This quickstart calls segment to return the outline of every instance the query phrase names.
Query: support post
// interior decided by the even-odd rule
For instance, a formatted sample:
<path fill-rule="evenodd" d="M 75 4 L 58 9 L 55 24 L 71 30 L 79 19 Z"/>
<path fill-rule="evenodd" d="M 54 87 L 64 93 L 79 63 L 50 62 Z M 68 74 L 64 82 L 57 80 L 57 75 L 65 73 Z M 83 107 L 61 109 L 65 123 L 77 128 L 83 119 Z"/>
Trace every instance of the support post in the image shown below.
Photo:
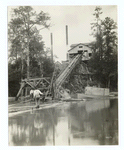
<path fill-rule="evenodd" d="M 27 87 L 25 87 L 25 98 L 27 95 Z"/>
<path fill-rule="evenodd" d="M 17 101 L 21 93 L 21 92 L 25 85 L 25 82 L 23 82 L 22 81 L 21 86 L 18 93 L 17 92 L 17 96 L 15 98 L 16 102 Z"/>
<path fill-rule="evenodd" d="M 51 54 L 52 64 L 53 62 L 53 36 L 51 32 Z"/>
<path fill-rule="evenodd" d="M 71 139 L 71 127 L 70 114 L 68 116 L 68 144 L 70 147 Z"/>
<path fill-rule="evenodd" d="M 21 92 L 21 102 L 23 99 L 23 93 L 24 89 L 22 89 Z"/>

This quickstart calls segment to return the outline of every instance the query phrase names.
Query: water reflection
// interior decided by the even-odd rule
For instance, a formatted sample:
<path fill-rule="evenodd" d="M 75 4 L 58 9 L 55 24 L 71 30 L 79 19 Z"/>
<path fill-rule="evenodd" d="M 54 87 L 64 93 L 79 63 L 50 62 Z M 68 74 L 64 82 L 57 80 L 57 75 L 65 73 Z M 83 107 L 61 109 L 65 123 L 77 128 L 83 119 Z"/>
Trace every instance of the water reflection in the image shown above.
<path fill-rule="evenodd" d="M 118 109 L 117 100 L 91 100 L 93 101 L 79 102 L 70 102 L 64 103 L 54 108 L 45 109 L 43 110 L 31 111 L 31 112 L 9 118 L 9 145 L 20 145 L 18 146 L 27 145 L 37 145 L 35 146 L 42 145 L 117 145 L 118 143 Z"/>

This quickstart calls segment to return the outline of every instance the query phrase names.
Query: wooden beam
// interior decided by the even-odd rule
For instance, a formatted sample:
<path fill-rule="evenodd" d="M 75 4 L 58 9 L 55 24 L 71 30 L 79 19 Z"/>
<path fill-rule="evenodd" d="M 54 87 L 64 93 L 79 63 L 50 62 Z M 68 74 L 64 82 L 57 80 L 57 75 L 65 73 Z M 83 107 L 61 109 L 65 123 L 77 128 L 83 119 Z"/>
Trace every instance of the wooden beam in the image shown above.
<path fill-rule="evenodd" d="M 42 78 L 38 78 L 26 79 L 22 79 L 22 82 L 29 81 L 37 80 L 44 79 L 50 79 L 50 77 L 46 77 Z"/>
<path fill-rule="evenodd" d="M 35 87 L 27 81 L 25 81 L 28 85 L 35 89 Z"/>
<path fill-rule="evenodd" d="M 49 84 L 51 83 L 48 81 L 46 81 L 48 80 L 44 78 L 45 81 Z"/>
<path fill-rule="evenodd" d="M 27 95 L 27 86 L 25 89 L 25 98 Z"/>
<path fill-rule="evenodd" d="M 42 80 L 41 78 L 39 81 L 35 86 L 36 88 Z"/>
<path fill-rule="evenodd" d="M 16 102 L 17 101 L 21 93 L 21 92 L 25 85 L 25 82 L 23 82 L 22 81 L 21 86 L 18 93 L 17 92 L 17 96 L 15 98 Z"/>

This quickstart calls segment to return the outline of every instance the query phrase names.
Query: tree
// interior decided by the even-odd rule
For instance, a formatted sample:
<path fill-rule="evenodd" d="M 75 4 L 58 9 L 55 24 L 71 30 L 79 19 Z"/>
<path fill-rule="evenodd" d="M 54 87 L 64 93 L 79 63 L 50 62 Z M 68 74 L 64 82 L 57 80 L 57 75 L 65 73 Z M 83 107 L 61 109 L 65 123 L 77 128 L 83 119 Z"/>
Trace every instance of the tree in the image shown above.
<path fill-rule="evenodd" d="M 97 50 L 95 51 L 94 52 L 92 57 L 88 64 L 91 70 L 94 74 L 95 81 L 96 79 L 98 83 L 101 87 L 110 87 L 110 81 L 112 77 L 114 80 L 113 76 L 115 77 L 115 81 L 117 84 L 117 35 L 116 30 L 117 26 L 115 22 L 111 18 L 107 17 L 103 20 L 100 20 L 99 26 L 97 21 L 96 25 L 95 23 L 91 24 L 94 26 L 92 26 L 93 32 L 92 34 L 95 38 L 96 36 L 96 44 L 94 44 L 94 46 L 97 45 Z M 94 10 L 98 12 L 96 13 L 96 18 L 98 21 L 98 18 L 101 13 L 100 14 L 99 10 L 102 10 L 98 8 Z M 97 31 L 98 32 L 94 32 L 94 28 L 99 27 Z M 99 29 L 99 33 L 98 31 Z"/>
<path fill-rule="evenodd" d="M 20 40 L 17 42 L 20 43 L 21 46 L 19 50 L 21 50 L 22 54 L 26 48 L 27 64 L 27 78 L 29 78 L 29 64 L 30 46 L 30 42 L 34 36 L 36 37 L 36 35 L 38 32 L 36 25 L 42 26 L 43 27 L 39 30 L 46 28 L 48 28 L 50 27 L 50 23 L 48 22 L 50 19 L 50 18 L 49 14 L 45 13 L 42 11 L 38 14 L 34 11 L 32 7 L 28 6 L 20 6 L 20 7 L 13 9 L 14 15 L 13 13 L 13 17 L 10 22 L 9 25 L 8 34 L 9 32 L 9 39 L 13 46 L 15 47 L 17 46 L 14 46 L 18 44 L 14 42 L 12 42 L 16 39 Z M 19 56 L 20 55 L 18 50 L 15 48 L 13 52 L 17 57 L 17 52 Z"/>
<path fill-rule="evenodd" d="M 93 14 L 95 17 L 95 21 L 94 19 L 95 22 L 90 24 L 92 25 L 91 28 L 93 30 L 92 35 L 95 37 L 96 41 L 95 47 L 99 53 L 99 59 L 102 59 L 102 52 L 103 54 L 102 45 L 102 41 L 103 43 L 102 39 L 103 41 L 102 36 L 103 36 L 102 33 L 102 28 L 101 23 L 102 25 L 102 20 L 100 19 L 100 15 L 104 12 L 100 11 L 103 9 L 100 7 L 96 7 L 95 9 L 95 13 Z"/>
<path fill-rule="evenodd" d="M 106 68 L 104 69 L 107 79 L 106 78 L 107 82 L 107 86 L 110 87 L 110 79 L 114 74 L 114 77 L 117 73 L 117 32 L 116 34 L 117 25 L 114 21 L 114 20 L 108 17 L 106 17 L 102 23 L 103 29 L 103 37 L 104 41 L 103 41 L 104 57 L 104 62 L 105 60 L 104 64 Z"/>
<path fill-rule="evenodd" d="M 26 78 L 26 62 L 24 59 L 24 70 L 22 75 L 22 69 L 21 71 L 22 67 L 21 69 L 22 66 L 21 61 L 22 63 L 21 58 L 18 58 L 18 59 L 13 62 L 14 63 L 9 62 L 8 67 L 8 83 L 9 87 L 8 85 L 9 91 L 9 96 L 13 96 L 12 97 L 16 96 L 17 93 L 20 87 L 20 84 L 19 84 L 21 80 L 21 78 Z"/>
<path fill-rule="evenodd" d="M 23 66 L 24 68 L 22 73 L 22 63 L 21 58 L 18 58 L 16 62 L 16 60 L 12 62 L 9 62 L 8 67 L 8 73 L 9 89 L 9 96 L 16 96 L 17 93 L 19 89 L 20 85 L 21 78 L 26 78 L 27 71 L 26 73 L 27 68 L 27 64 L 25 58 L 23 61 Z M 44 56 L 40 56 L 39 59 L 41 62 L 42 60 L 42 73 L 41 70 L 40 65 L 37 59 L 37 57 L 30 57 L 30 77 L 34 78 L 39 77 L 37 78 L 41 77 L 41 72 L 45 78 L 46 77 L 52 77 L 52 75 L 54 68 L 54 64 L 51 59 L 50 57 L 46 57 L 44 54 Z"/>
<path fill-rule="evenodd" d="M 116 50 L 117 50 L 117 33 L 115 32 L 117 28 L 117 25 L 114 21 L 114 20 L 108 17 L 107 16 L 103 22 L 102 20 L 103 32 L 103 37 L 104 41 L 103 44 L 106 60 L 107 58 L 109 62 L 109 58 L 110 58 L 112 53 Z"/>
<path fill-rule="evenodd" d="M 16 95 L 19 89 L 19 83 L 21 80 L 21 78 L 26 78 L 26 76 L 29 77 L 29 69 L 30 71 L 30 77 L 41 77 L 42 73 L 45 76 L 51 76 L 53 71 L 53 64 L 50 59 L 50 58 L 47 57 L 47 52 L 44 51 L 44 42 L 42 41 L 42 37 L 39 32 L 43 29 L 47 28 L 47 29 L 51 26 L 49 22 L 50 18 L 49 14 L 45 13 L 42 11 L 38 14 L 34 11 L 32 7 L 28 6 L 22 6 L 15 9 L 13 9 L 13 13 L 12 18 L 8 25 L 9 43 L 9 62 L 8 66 L 9 68 L 8 72 L 9 76 L 9 95 L 14 96 Z M 37 28 L 38 26 L 42 27 L 38 30 Z M 30 61 L 30 68 L 29 65 L 29 59 Z"/>

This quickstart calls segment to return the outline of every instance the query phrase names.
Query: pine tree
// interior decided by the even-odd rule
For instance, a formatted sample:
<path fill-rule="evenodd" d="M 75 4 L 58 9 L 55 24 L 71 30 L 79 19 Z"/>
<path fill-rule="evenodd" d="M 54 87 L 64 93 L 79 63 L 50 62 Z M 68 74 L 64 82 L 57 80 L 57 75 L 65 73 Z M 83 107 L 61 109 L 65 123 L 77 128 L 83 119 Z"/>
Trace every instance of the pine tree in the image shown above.
<path fill-rule="evenodd" d="M 13 42 L 17 40 L 18 38 L 18 44 L 20 44 L 20 48 L 19 49 L 15 48 L 13 52 L 11 51 L 11 55 L 12 55 L 21 56 L 23 61 L 23 57 L 26 50 L 27 64 L 27 78 L 29 78 L 29 64 L 30 46 L 30 42 L 35 35 L 36 38 L 36 33 L 38 33 L 37 27 L 36 26 L 38 25 L 43 28 L 39 29 L 41 30 L 45 28 L 49 28 L 50 27 L 50 23 L 49 22 L 50 18 L 49 14 L 45 13 L 42 10 L 38 15 L 33 9 L 31 6 L 20 6 L 20 7 L 13 9 L 13 17 L 10 22 L 9 25 L 8 31 L 9 35 L 9 39 L 12 45 L 11 44 L 11 48 L 12 50 L 12 47 L 16 47 L 17 42 Z M 21 51 L 21 55 L 20 55 L 20 51 Z"/>

